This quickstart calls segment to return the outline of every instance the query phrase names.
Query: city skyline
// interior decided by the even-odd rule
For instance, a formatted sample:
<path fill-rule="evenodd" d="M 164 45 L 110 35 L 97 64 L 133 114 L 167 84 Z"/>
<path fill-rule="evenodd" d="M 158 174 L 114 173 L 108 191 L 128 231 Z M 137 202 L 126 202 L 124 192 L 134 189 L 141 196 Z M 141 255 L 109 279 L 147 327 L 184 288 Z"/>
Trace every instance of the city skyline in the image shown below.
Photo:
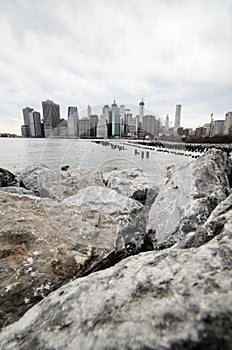
<path fill-rule="evenodd" d="M 2 132 L 20 133 L 23 106 L 32 106 L 37 111 L 41 111 L 40 102 L 48 98 L 59 103 L 61 107 L 61 117 L 67 118 L 67 106 L 78 106 L 79 111 L 86 110 L 86 105 L 96 106 L 112 100 L 112 96 L 123 104 L 135 104 L 143 96 L 150 110 L 164 119 L 169 115 L 170 121 L 174 121 L 176 104 L 182 104 L 182 126 L 195 128 L 209 122 L 213 112 L 215 119 L 224 119 L 227 112 L 232 110 L 232 91 L 230 78 L 232 66 L 231 39 L 232 2 L 228 0 L 203 1 L 163 0 L 130 0 L 126 1 L 116 0 L 94 2 L 89 0 L 64 2 L 51 0 L 45 1 L 12 0 L 0 2 L 1 43 L 0 62 L 0 128 Z"/>

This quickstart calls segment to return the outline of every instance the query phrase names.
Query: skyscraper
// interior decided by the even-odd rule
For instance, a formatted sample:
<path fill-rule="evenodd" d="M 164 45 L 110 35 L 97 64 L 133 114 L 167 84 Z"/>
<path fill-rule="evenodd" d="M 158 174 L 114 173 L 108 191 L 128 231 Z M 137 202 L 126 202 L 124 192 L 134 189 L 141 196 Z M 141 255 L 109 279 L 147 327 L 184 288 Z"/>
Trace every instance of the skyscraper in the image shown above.
<path fill-rule="evenodd" d="M 143 98 L 142 100 L 139 104 L 139 120 L 140 126 L 141 126 L 143 122 L 144 110 L 145 102 L 144 104 Z"/>
<path fill-rule="evenodd" d="M 45 137 L 49 137 L 52 132 L 60 123 L 60 109 L 59 105 L 50 100 L 47 100 L 42 102 L 43 114 L 44 123 L 44 127 Z"/>
<path fill-rule="evenodd" d="M 91 113 L 91 107 L 89 104 L 87 107 L 87 115 L 88 119 L 90 119 Z"/>
<path fill-rule="evenodd" d="M 108 133 L 107 132 L 107 126 L 105 116 L 102 114 L 100 117 L 100 118 L 97 125 L 97 138 L 107 138 Z"/>
<path fill-rule="evenodd" d="M 176 111 L 175 116 L 174 129 L 176 133 L 179 127 L 180 127 L 181 113 L 181 108 L 182 106 L 178 104 L 177 106 L 176 104 Z"/>
<path fill-rule="evenodd" d="M 98 115 L 91 115 L 90 118 L 90 136 L 94 138 L 97 136 L 97 129 L 98 119 Z"/>
<path fill-rule="evenodd" d="M 232 112 L 228 112 L 227 114 L 226 112 L 226 116 L 224 126 L 224 135 L 232 134 Z"/>
<path fill-rule="evenodd" d="M 146 135 L 153 136 L 158 136 L 160 128 L 160 120 L 158 119 L 153 115 L 145 115 L 143 119 L 143 125 L 145 137 Z"/>
<path fill-rule="evenodd" d="M 79 122 L 78 111 L 77 107 L 71 106 L 69 106 L 68 109 L 68 119 L 67 123 L 68 127 L 68 136 L 73 137 L 79 136 Z"/>
<path fill-rule="evenodd" d="M 169 118 L 168 113 L 165 121 L 165 133 L 168 133 L 169 131 L 170 126 L 169 125 Z"/>
<path fill-rule="evenodd" d="M 40 117 L 40 113 L 35 111 L 31 111 L 33 112 L 29 112 L 29 136 L 32 137 L 42 137 L 41 121 Z"/>
<path fill-rule="evenodd" d="M 115 99 L 111 107 L 111 113 L 110 111 L 112 118 L 111 116 L 112 124 L 112 131 L 111 136 L 115 136 L 120 137 L 120 109 L 117 105 L 115 101 Z"/>
<path fill-rule="evenodd" d="M 29 107 L 25 107 L 24 109 L 23 107 L 23 114 L 24 122 L 24 126 L 29 126 L 29 113 L 33 111 L 33 108 Z"/>
<path fill-rule="evenodd" d="M 43 137 L 42 128 L 41 124 L 40 113 L 32 110 L 34 109 L 26 106 L 23 110 L 23 114 L 24 124 L 21 128 L 22 136 L 27 137 Z"/>

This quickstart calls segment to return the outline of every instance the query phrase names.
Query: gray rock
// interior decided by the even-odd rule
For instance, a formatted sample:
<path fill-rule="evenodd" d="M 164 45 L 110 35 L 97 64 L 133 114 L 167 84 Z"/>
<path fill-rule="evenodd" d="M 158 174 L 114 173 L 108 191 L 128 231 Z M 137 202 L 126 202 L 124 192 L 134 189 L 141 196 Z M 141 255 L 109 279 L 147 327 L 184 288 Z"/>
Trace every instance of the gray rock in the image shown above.
<path fill-rule="evenodd" d="M 113 267 L 73 281 L 60 288 L 31 309 L 17 322 L 4 329 L 0 335 L 0 349 L 9 350 L 19 349 L 23 350 L 30 349 L 93 349 L 97 350 L 120 349 L 161 349 L 166 350 L 219 349 L 228 350 L 232 348 L 232 288 L 232 229 L 231 224 L 218 236 L 206 244 L 198 248 L 185 249 L 167 249 L 160 252 L 155 251 L 141 254 L 124 260 Z"/>
<path fill-rule="evenodd" d="M 214 208 L 230 194 L 230 182 L 232 171 L 232 163 L 227 154 L 219 150 L 212 149 L 201 157 L 188 164 L 176 168 L 168 169 L 166 183 L 160 191 L 149 213 L 149 219 L 147 225 L 147 231 L 153 231 L 153 244 L 156 249 L 161 249 L 165 247 L 169 247 L 181 240 L 189 233 L 197 230 L 199 226 L 205 222 Z"/>
<path fill-rule="evenodd" d="M 110 215 L 121 225 L 124 225 L 131 221 L 134 215 L 135 217 L 143 207 L 142 204 L 130 198 L 124 196 L 118 193 L 114 190 L 100 186 L 90 186 L 80 190 L 76 195 L 68 197 L 64 202 L 69 203 L 74 203 L 80 206 L 89 207 Z"/>
<path fill-rule="evenodd" d="M 39 196 L 42 198 L 48 197 L 54 199 L 59 200 L 63 198 L 60 184 L 60 176 L 48 167 L 44 165 L 38 165 L 36 166 L 33 165 L 26 167 L 26 169 L 19 174 L 18 174 L 17 178 L 20 185 L 31 191 L 33 191 L 35 195 Z"/>
<path fill-rule="evenodd" d="M 31 190 L 38 196 L 42 198 L 50 198 L 56 200 L 61 201 L 66 198 L 77 193 L 79 189 L 92 185 L 96 184 L 100 186 L 104 186 L 101 175 L 100 171 L 96 169 L 89 169 L 85 168 L 81 169 L 67 169 L 64 171 L 56 172 L 44 165 L 40 165 L 36 166 L 33 165 L 28 167 L 18 175 L 18 179 L 19 183 L 27 189 Z"/>
<path fill-rule="evenodd" d="M 16 320 L 33 305 L 49 293 L 75 276 L 81 276 L 86 274 L 98 263 L 106 258 L 115 248 L 118 230 L 118 226 L 110 216 L 88 208 L 83 208 L 65 203 L 59 203 L 49 199 L 42 200 L 37 197 L 7 193 L 0 191 L 0 219 L 1 223 L 0 234 L 0 327 Z"/>
<path fill-rule="evenodd" d="M 35 196 L 34 191 L 28 190 L 23 187 L 9 186 L 7 187 L 2 187 L 1 190 L 2 191 L 9 193 L 22 194 Z"/>
<path fill-rule="evenodd" d="M 206 221 L 203 225 L 199 226 L 196 231 L 188 233 L 186 236 L 177 243 L 176 247 L 181 248 L 198 247 L 212 239 L 214 237 L 220 234 L 224 230 L 228 230 L 228 224 L 231 225 L 232 211 L 232 194 L 228 197 L 215 208 Z"/>
<path fill-rule="evenodd" d="M 111 188 L 115 190 L 119 193 L 123 195 L 134 199 L 139 201 L 143 204 L 148 203 L 153 203 L 158 193 L 158 185 L 154 182 L 154 178 L 150 175 L 143 172 L 142 170 L 134 168 L 129 168 L 127 169 L 122 169 L 114 170 L 106 172 L 103 172 L 103 180 L 107 187 Z"/>
<path fill-rule="evenodd" d="M 5 169 L 1 168 L 0 169 L 0 187 L 12 186 L 16 184 L 17 182 L 15 175 L 9 171 Z"/>

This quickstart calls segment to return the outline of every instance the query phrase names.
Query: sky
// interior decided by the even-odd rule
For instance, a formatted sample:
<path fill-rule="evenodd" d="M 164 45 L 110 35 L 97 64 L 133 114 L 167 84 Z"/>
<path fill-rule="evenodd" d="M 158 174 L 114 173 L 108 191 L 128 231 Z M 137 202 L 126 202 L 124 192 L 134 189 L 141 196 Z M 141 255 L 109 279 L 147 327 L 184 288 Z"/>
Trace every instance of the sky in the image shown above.
<path fill-rule="evenodd" d="M 225 119 L 225 113 L 232 110 L 232 0 L 64 0 L 0 0 L 0 132 L 9 132 L 20 134 L 20 127 L 23 123 L 22 108 L 29 106 L 42 113 L 42 100 L 50 99 L 60 105 L 63 118 L 67 118 L 67 106 L 77 106 L 80 111 L 86 110 L 88 103 L 92 106 L 110 104 L 115 99 L 118 104 L 131 104 L 137 106 L 143 96 L 147 108 L 162 118 L 169 114 L 170 120 L 174 120 L 176 103 L 182 105 L 181 125 L 185 127 L 197 127 L 210 121 L 210 114 L 214 113 L 214 119 Z"/>

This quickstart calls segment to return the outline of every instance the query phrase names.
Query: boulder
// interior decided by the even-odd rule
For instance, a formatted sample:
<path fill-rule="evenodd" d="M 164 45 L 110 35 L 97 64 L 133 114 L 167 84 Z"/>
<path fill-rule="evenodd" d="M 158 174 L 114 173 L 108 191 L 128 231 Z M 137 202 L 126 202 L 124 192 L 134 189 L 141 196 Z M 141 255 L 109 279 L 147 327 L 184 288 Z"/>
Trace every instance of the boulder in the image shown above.
<path fill-rule="evenodd" d="M 34 192 L 34 194 L 43 198 L 48 197 L 57 200 L 63 199 L 60 183 L 60 176 L 54 171 L 44 165 L 39 165 L 35 166 L 31 165 L 24 170 L 18 174 L 17 178 L 19 183 L 21 187 L 24 187 L 29 190 Z"/>
<path fill-rule="evenodd" d="M 176 247 L 181 248 L 198 247 L 204 244 L 210 240 L 214 237 L 218 235 L 224 230 L 229 230 L 228 225 L 231 225 L 232 211 L 232 194 L 218 205 L 212 212 L 204 224 L 200 226 L 193 232 L 188 233 L 187 235 L 176 244 Z"/>
<path fill-rule="evenodd" d="M 173 245 L 185 237 L 188 233 L 196 231 L 200 225 L 205 222 L 215 207 L 227 197 L 231 193 L 230 185 L 232 170 L 232 162 L 225 152 L 215 149 L 211 149 L 201 157 L 191 162 L 187 165 L 183 165 L 175 168 L 169 168 L 167 172 L 167 176 L 166 180 L 150 210 L 147 226 L 147 231 L 152 232 L 153 240 L 153 244 L 156 249 L 162 249 Z"/>
<path fill-rule="evenodd" d="M 44 165 L 38 165 L 36 166 L 32 165 L 28 167 L 18 175 L 18 180 L 21 185 L 27 189 L 34 192 L 34 194 L 43 198 L 50 198 L 59 201 L 61 201 L 66 198 L 77 193 L 79 189 L 92 185 L 96 184 L 100 186 L 104 186 L 101 175 L 100 171 L 96 169 L 92 169 L 82 168 L 71 169 L 67 166 L 63 167 L 65 170 L 61 168 L 61 172 L 56 172 Z"/>
<path fill-rule="evenodd" d="M 71 196 L 64 200 L 64 202 L 69 203 L 74 203 L 80 206 L 89 207 L 99 211 L 110 215 L 122 226 L 128 224 L 128 222 L 132 221 L 143 207 L 142 204 L 130 198 L 124 196 L 118 193 L 114 190 L 100 186 L 90 186 L 79 190 L 77 194 L 73 196 Z"/>
<path fill-rule="evenodd" d="M 15 175 L 9 171 L 5 169 L 1 168 L 0 169 L 0 187 L 12 186 L 16 184 L 17 182 Z"/>
<path fill-rule="evenodd" d="M 151 175 L 144 173 L 141 169 L 131 168 L 126 169 L 119 169 L 106 172 L 103 172 L 103 180 L 106 186 L 117 191 L 119 193 L 123 195 L 137 200 L 143 204 L 148 203 L 153 203 L 158 193 L 158 187 Z"/>
<path fill-rule="evenodd" d="M 126 259 L 109 269 L 95 273 L 86 277 L 74 280 L 52 293 L 29 311 L 17 322 L 5 328 L 0 334 L 0 349 L 93 349 L 97 350 L 120 349 L 161 349 L 166 350 L 219 349 L 228 350 L 232 348 L 232 285 L 232 228 L 230 223 L 228 228 L 215 238 L 199 248 L 183 249 L 168 249 L 144 253 Z"/>
<path fill-rule="evenodd" d="M 89 208 L 84 208 L 66 203 L 59 203 L 49 199 L 41 199 L 37 197 L 7 193 L 0 191 L 0 219 L 1 223 L 0 234 L 0 327 L 16 320 L 33 305 L 49 293 L 75 276 L 81 276 L 86 274 L 98 263 L 115 250 L 118 228 L 114 220 L 108 215 Z"/>

